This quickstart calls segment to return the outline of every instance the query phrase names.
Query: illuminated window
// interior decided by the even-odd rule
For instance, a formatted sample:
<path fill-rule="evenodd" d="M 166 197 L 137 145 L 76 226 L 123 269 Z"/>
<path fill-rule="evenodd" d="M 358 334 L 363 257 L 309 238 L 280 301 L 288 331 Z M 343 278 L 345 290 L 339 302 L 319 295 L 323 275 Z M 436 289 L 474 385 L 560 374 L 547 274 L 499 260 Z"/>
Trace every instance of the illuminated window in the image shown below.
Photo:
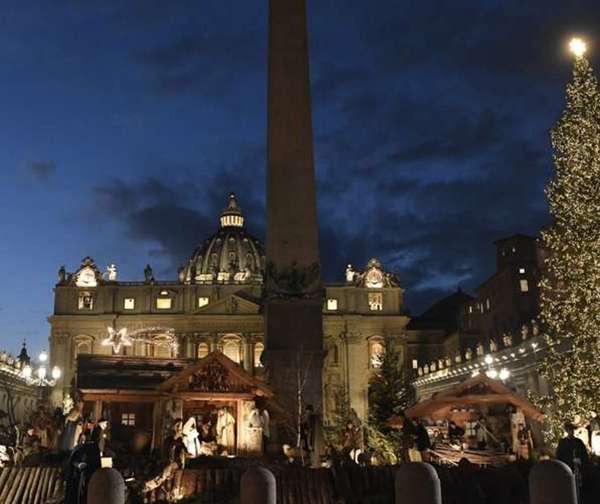
<path fill-rule="evenodd" d="M 254 366 L 257 367 L 263 367 L 263 365 L 261 361 L 261 357 L 264 350 L 264 344 L 259 342 L 254 345 Z"/>
<path fill-rule="evenodd" d="M 376 341 L 376 342 L 371 343 L 370 354 L 370 363 L 371 367 L 377 369 L 381 368 L 385 351 L 384 347 L 381 342 Z"/>
<path fill-rule="evenodd" d="M 520 269 L 519 267 L 519 273 L 521 274 L 525 274 L 526 271 L 525 268 L 521 267 Z"/>
<path fill-rule="evenodd" d="M 473 306 L 469 306 L 469 310 L 468 308 L 469 313 L 473 313 Z"/>
<path fill-rule="evenodd" d="M 412 368 L 414 369 L 418 369 L 418 361 L 417 359 L 413 359 L 412 362 Z"/>
<path fill-rule="evenodd" d="M 205 296 L 198 298 L 198 308 L 201 308 L 208 305 L 210 301 L 210 298 Z"/>
<path fill-rule="evenodd" d="M 94 298 L 91 292 L 84 291 L 79 293 L 78 302 L 78 310 L 92 310 L 94 303 Z"/>
<path fill-rule="evenodd" d="M 237 363 L 240 363 L 241 359 L 241 346 L 239 340 L 229 340 L 224 342 L 223 347 L 223 352 L 228 358 Z"/>
<path fill-rule="evenodd" d="M 491 306 L 491 303 L 489 298 L 487 298 L 486 301 L 486 306 L 487 310 L 490 310 Z"/>
<path fill-rule="evenodd" d="M 209 345 L 204 342 L 200 342 L 198 346 L 197 354 L 198 358 L 202 358 L 206 357 L 209 353 Z"/>
<path fill-rule="evenodd" d="M 170 298 L 157 298 L 156 301 L 156 308 L 159 309 L 171 309 L 172 303 L 172 299 Z"/>
<path fill-rule="evenodd" d="M 121 416 L 121 424 L 127 426 L 135 426 L 135 413 L 123 413 Z"/>
<path fill-rule="evenodd" d="M 529 291 L 528 280 L 526 279 L 521 279 L 520 282 L 520 288 L 521 292 L 527 292 Z"/>
<path fill-rule="evenodd" d="M 383 310 L 383 298 L 382 293 L 369 293 L 368 295 L 368 299 L 369 309 L 372 311 L 379 311 Z"/>
<path fill-rule="evenodd" d="M 336 311 L 338 308 L 338 300 L 336 299 L 327 299 L 327 310 L 332 311 Z"/>
<path fill-rule="evenodd" d="M 125 298 L 124 301 L 124 305 L 123 305 L 125 310 L 133 310 L 135 307 L 135 299 L 133 298 Z"/>

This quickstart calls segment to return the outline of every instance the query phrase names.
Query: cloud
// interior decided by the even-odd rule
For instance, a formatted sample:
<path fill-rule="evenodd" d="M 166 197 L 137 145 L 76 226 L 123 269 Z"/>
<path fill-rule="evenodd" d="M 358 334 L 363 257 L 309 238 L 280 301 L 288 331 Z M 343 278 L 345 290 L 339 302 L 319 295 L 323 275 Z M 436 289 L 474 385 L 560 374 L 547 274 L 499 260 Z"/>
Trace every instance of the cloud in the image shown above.
<path fill-rule="evenodd" d="M 253 76 L 262 76 L 266 70 L 266 62 L 263 37 L 255 29 L 241 33 L 227 34 L 209 34 L 205 32 L 195 32 L 181 34 L 178 38 L 165 44 L 139 51 L 133 57 L 134 62 L 143 66 L 147 71 L 155 93 L 166 96 L 176 96 L 190 94 L 198 94 L 219 97 L 231 95 L 233 91 L 244 87 Z"/>
<path fill-rule="evenodd" d="M 35 178 L 41 181 L 46 182 L 50 180 L 54 175 L 56 171 L 56 165 L 53 161 L 40 160 L 28 162 L 26 166 L 27 171 Z"/>

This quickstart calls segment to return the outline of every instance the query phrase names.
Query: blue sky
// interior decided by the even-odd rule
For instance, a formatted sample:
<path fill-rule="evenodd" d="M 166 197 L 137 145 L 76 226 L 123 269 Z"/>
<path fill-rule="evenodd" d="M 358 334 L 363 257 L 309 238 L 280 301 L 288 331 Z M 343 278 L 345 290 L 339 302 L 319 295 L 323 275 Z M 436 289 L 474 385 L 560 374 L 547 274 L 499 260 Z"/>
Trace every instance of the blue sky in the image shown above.
<path fill-rule="evenodd" d="M 218 216 L 230 191 L 237 193 L 251 231 L 264 236 L 267 1 L 69 1 L 3 0 L 0 21 L 0 162 L 1 214 L 0 269 L 4 285 L 0 297 L 0 346 L 16 352 L 25 337 L 35 352 L 47 345 L 54 282 L 61 263 L 71 272 L 90 254 L 102 268 L 115 261 L 122 279 L 140 279 L 147 261 L 161 280 L 171 278 L 195 247 L 217 228 Z M 380 258 L 389 270 L 398 271 L 410 309 L 416 313 L 459 285 L 469 291 L 493 271 L 493 240 L 511 233 L 536 233 L 548 220 L 542 188 L 553 171 L 548 131 L 559 115 L 571 62 L 563 46 L 573 33 L 587 36 L 594 56 L 595 27 L 600 26 L 600 8 L 595 2 L 505 1 L 403 2 L 380 0 L 375 4 L 356 0 L 309 0 L 312 95 L 323 265 L 328 280 L 340 280 L 347 262 L 361 268 L 372 255 Z"/>

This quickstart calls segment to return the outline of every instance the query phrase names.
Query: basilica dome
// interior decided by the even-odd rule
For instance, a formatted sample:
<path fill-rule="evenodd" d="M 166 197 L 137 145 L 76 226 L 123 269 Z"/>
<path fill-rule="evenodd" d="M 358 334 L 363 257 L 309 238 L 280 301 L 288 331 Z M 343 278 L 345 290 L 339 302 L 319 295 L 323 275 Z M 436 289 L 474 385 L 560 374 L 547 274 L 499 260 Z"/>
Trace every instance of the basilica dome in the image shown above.
<path fill-rule="evenodd" d="M 180 281 L 187 283 L 206 284 L 253 284 L 262 283 L 264 270 L 265 256 L 264 248 L 260 241 L 248 233 L 244 227 L 244 218 L 233 192 L 229 197 L 228 203 L 220 218 L 220 229 L 196 249 L 185 267 L 180 270 Z"/>

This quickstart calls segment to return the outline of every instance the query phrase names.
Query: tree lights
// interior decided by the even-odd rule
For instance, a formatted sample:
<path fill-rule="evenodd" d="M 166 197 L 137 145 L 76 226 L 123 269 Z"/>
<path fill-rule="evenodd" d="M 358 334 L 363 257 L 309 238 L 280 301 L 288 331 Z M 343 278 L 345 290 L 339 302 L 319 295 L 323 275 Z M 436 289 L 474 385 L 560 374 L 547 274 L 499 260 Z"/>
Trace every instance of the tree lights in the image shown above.
<path fill-rule="evenodd" d="M 562 435 L 562 424 L 580 418 L 582 423 L 589 421 L 600 408 L 600 373 L 596 372 L 600 356 L 598 327 L 600 322 L 600 196 L 598 185 L 600 173 L 600 93 L 597 80 L 585 56 L 586 44 L 575 37 L 568 46 L 575 57 L 573 77 L 566 90 L 566 106 L 551 135 L 556 173 L 545 190 L 553 220 L 552 226 L 541 234 L 549 255 L 546 264 L 547 272 L 540 284 L 541 296 L 541 314 L 547 334 L 550 347 L 541 367 L 541 373 L 547 380 L 551 390 L 549 395 L 538 400 L 547 415 L 547 437 L 555 440 Z"/>

